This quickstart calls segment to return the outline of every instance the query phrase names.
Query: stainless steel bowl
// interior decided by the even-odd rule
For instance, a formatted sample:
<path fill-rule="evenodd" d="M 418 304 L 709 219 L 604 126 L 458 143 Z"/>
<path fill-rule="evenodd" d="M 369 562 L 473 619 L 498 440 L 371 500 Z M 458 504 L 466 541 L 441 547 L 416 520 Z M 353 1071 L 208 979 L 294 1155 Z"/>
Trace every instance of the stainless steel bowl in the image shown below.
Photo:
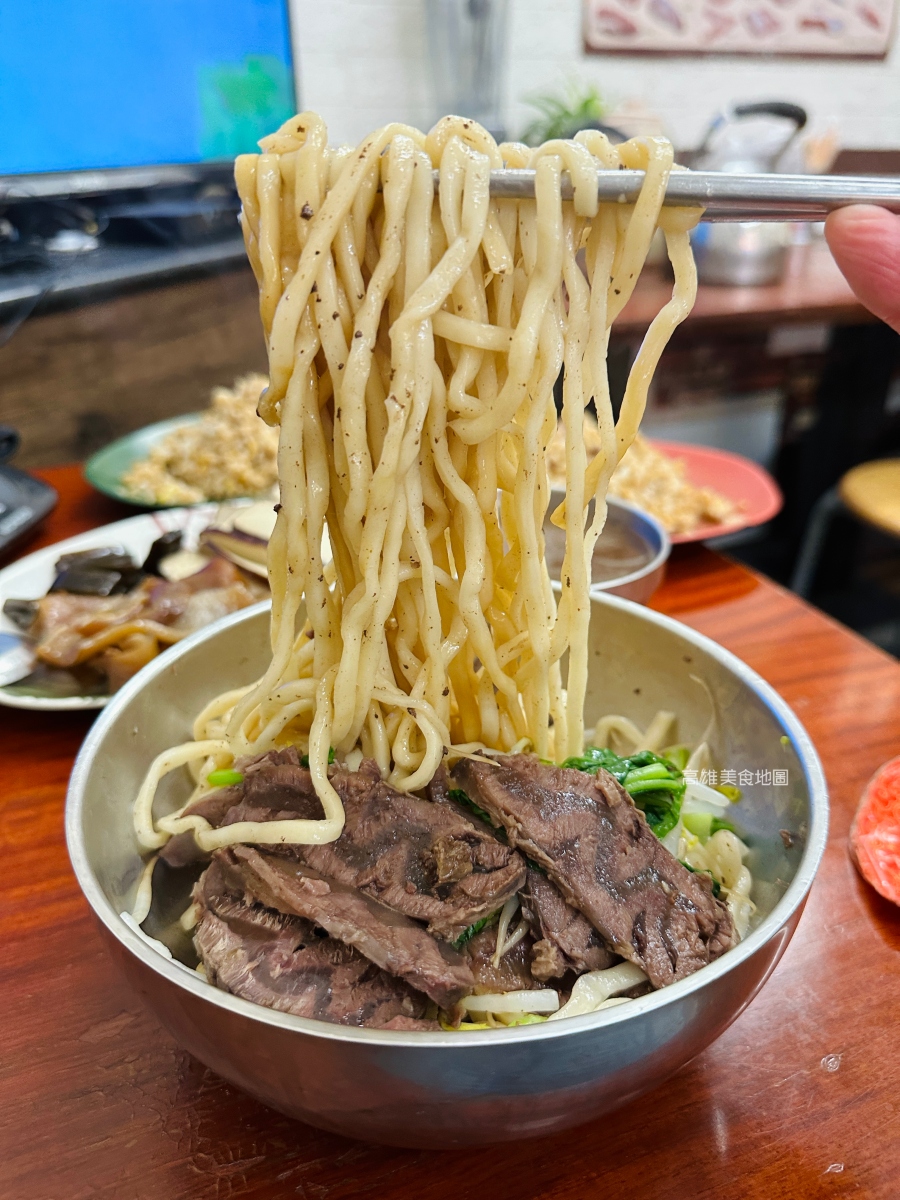
<path fill-rule="evenodd" d="M 827 793 L 821 766 L 808 736 L 783 700 L 749 668 L 713 642 L 666 617 L 619 598 L 595 594 L 591 629 L 588 719 L 617 710 L 644 724 L 660 706 L 677 711 L 683 740 L 700 740 L 715 709 L 710 740 L 720 766 L 753 771 L 789 771 L 789 785 L 747 787 L 738 815 L 753 847 L 754 896 L 762 919 L 745 941 L 718 961 L 669 988 L 597 1014 L 529 1027 L 467 1034 L 390 1032 L 346 1028 L 276 1013 L 217 990 L 185 967 L 163 957 L 120 919 L 131 904 L 141 865 L 131 826 L 131 804 L 147 766 L 158 752 L 188 738 L 193 716 L 214 694 L 256 679 L 269 656 L 267 606 L 246 609 L 187 639 L 144 669 L 112 699 L 89 733 L 72 773 L 67 806 L 67 835 L 72 864 L 113 956 L 162 1023 L 186 1049 L 226 1079 L 283 1113 L 349 1136 L 398 1145 L 442 1147 L 543 1135 L 589 1120 L 660 1083 L 714 1040 L 753 999 L 779 960 L 798 922 L 826 841 Z M 158 811 L 169 811 L 187 794 L 188 780 L 175 780 L 158 797 Z M 797 835 L 793 848 L 785 850 L 781 829 Z"/>
<path fill-rule="evenodd" d="M 656 518 L 631 503 L 609 496 L 607 520 L 592 557 L 591 576 L 594 588 L 645 604 L 662 583 L 671 549 L 671 544 L 666 530 Z M 553 579 L 558 579 L 565 551 L 565 532 L 552 525 L 548 517 L 544 523 L 546 558 Z M 564 491 L 554 488 L 551 493 L 550 511 L 565 499 Z"/>

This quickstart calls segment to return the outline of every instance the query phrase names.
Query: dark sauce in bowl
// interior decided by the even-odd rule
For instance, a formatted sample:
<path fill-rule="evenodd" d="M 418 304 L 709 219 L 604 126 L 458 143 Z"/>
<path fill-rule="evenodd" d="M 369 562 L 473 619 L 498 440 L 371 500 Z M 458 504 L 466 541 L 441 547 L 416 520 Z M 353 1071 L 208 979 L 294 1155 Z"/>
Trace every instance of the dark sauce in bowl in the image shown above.
<path fill-rule="evenodd" d="M 642 532 L 641 525 L 647 525 L 642 514 L 639 521 L 631 509 L 610 500 L 607 519 L 603 532 L 597 542 L 592 560 L 592 584 L 602 584 L 628 577 L 647 568 L 659 554 L 662 545 L 655 544 Z M 548 516 L 544 524 L 546 559 L 552 579 L 559 580 L 565 551 L 565 531 L 551 524 Z M 551 512 L 563 496 L 554 491 Z"/>

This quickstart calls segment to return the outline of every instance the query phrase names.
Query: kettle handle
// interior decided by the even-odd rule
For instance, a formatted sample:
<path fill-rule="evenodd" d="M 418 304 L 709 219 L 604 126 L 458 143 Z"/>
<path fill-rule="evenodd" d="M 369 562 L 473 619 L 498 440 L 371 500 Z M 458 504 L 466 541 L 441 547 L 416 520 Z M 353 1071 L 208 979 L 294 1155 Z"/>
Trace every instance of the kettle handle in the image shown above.
<path fill-rule="evenodd" d="M 808 118 L 806 110 L 800 106 L 789 102 L 770 101 L 749 103 L 735 105 L 732 110 L 735 116 L 739 117 L 760 116 L 772 116 L 784 118 L 794 122 L 798 133 L 806 125 Z"/>

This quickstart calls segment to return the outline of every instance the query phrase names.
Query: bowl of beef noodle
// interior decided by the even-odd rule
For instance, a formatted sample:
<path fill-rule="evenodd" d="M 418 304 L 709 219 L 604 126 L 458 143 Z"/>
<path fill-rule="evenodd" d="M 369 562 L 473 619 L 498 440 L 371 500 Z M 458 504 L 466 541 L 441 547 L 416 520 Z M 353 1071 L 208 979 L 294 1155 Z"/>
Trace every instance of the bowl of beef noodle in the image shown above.
<path fill-rule="evenodd" d="M 164 1025 L 204 1064 L 271 1106 L 330 1131 L 393 1144 L 443 1146 L 535 1136 L 587 1120 L 658 1084 L 721 1033 L 763 985 L 795 929 L 824 846 L 828 803 L 818 758 L 799 722 L 772 689 L 724 649 L 672 621 L 595 587 L 592 577 L 613 470 L 635 440 L 659 355 L 697 291 L 689 234 L 702 212 L 665 204 L 673 147 L 660 137 L 612 145 L 596 129 L 534 149 L 496 141 L 474 122 L 448 116 L 426 134 L 399 124 L 378 129 L 354 150 L 329 147 L 322 118 L 303 112 L 235 163 L 246 249 L 257 280 L 270 369 L 257 414 L 278 432 L 279 505 L 266 555 L 272 605 L 250 607 L 182 641 L 122 686 L 87 737 L 71 780 L 66 828 L 73 866 L 114 956 Z M 609 328 L 628 300 L 656 229 L 662 229 L 674 275 L 672 295 L 649 326 L 614 416 L 605 361 Z M 558 421 L 553 388 L 562 371 L 564 491 L 551 493 L 547 450 Z M 636 181 L 629 203 L 600 199 L 602 174 Z M 600 450 L 588 458 L 582 424 L 589 403 L 596 413 Z"/>
<path fill-rule="evenodd" d="M 640 933 L 674 884 L 689 874 L 671 853 L 648 868 L 653 894 L 631 877 L 617 896 L 590 888 L 634 849 L 634 829 L 598 847 L 588 869 L 555 836 L 569 821 L 608 816 L 609 778 L 600 797 L 555 776 L 543 802 L 554 808 L 552 825 L 521 829 L 513 853 L 502 821 L 515 828 L 515 797 L 545 783 L 547 768 L 526 754 L 521 770 L 479 792 L 478 762 L 449 773 L 491 822 L 457 800 L 416 799 L 414 807 L 441 806 L 439 824 L 397 818 L 389 843 L 368 847 L 389 906 L 373 900 L 372 888 L 357 888 L 262 845 L 223 852 L 214 871 L 209 859 L 155 863 L 151 909 L 139 931 L 130 918 L 145 870 L 129 803 L 155 757 L 188 736 L 197 713 L 219 692 L 253 682 L 270 655 L 267 606 L 240 611 L 214 630 L 200 632 L 148 667 L 113 698 L 89 735 L 72 778 L 67 817 L 69 853 L 107 944 L 136 990 L 180 1044 L 222 1076 L 278 1110 L 345 1135 L 402 1145 L 449 1146 L 544 1134 L 591 1119 L 653 1087 L 703 1049 L 739 1015 L 768 977 L 796 927 L 824 845 L 828 825 L 825 784 L 813 746 L 785 703 L 743 663 L 699 634 L 629 601 L 595 595 L 592 608 L 586 724 L 592 731 L 603 720 L 619 755 L 629 756 L 629 723 L 646 735 L 662 707 L 678 716 L 664 736 L 701 753 L 720 778 L 788 778 L 787 786 L 753 782 L 724 807 L 682 800 L 680 852 L 690 863 L 690 826 L 708 835 L 698 854 L 728 831 L 709 834 L 712 821 L 728 822 L 747 849 L 749 921 L 733 903 L 731 946 L 705 944 L 667 927 L 663 960 L 617 955 L 595 925 Z M 494 968 L 499 915 L 455 951 L 448 939 L 478 906 L 454 912 L 465 879 L 486 883 L 492 907 L 519 886 L 507 942 L 524 926 L 524 933 Z M 276 778 L 256 790 L 263 803 L 290 809 L 310 792 L 307 769 L 274 764 Z M 520 1015 L 489 1022 L 483 1006 L 453 1011 L 460 989 L 487 995 L 534 992 L 537 1004 L 513 995 Z M 362 794 L 347 804 L 355 838 L 349 858 L 365 853 L 367 792 L 384 786 L 360 765 L 354 776 Z M 186 769 L 167 777 L 155 803 L 159 813 L 178 811 L 194 788 Z M 559 1013 L 571 1001 L 579 977 L 595 986 L 575 1016 L 526 1012 L 556 993 Z M 200 948 L 181 923 L 203 878 Z M 446 920 L 446 936 L 429 932 L 425 909 Z M 252 771 L 226 789 L 241 805 Z M 707 905 L 713 889 L 691 893 Z M 334 762 L 331 778 L 350 774 Z M 206 954 L 207 978 L 196 970 Z"/>

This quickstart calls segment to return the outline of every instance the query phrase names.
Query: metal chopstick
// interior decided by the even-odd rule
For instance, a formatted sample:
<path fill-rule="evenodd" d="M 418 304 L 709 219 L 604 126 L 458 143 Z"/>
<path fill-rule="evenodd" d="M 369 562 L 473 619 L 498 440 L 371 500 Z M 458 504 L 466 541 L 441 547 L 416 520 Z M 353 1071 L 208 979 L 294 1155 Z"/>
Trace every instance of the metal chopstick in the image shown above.
<path fill-rule="evenodd" d="M 829 176 L 774 174 L 734 174 L 696 171 L 677 171 L 670 174 L 664 204 L 672 206 L 704 206 L 706 221 L 821 221 L 834 209 L 857 203 L 874 204 L 900 214 L 900 177 Z M 598 171 L 598 194 L 603 202 L 633 203 L 637 198 L 644 176 L 643 172 L 634 170 Z M 528 198 L 534 195 L 535 171 L 526 169 L 505 169 L 491 171 L 490 189 L 492 196 L 506 198 Z M 563 174 L 563 198 L 570 199 L 573 195 L 571 180 Z"/>

